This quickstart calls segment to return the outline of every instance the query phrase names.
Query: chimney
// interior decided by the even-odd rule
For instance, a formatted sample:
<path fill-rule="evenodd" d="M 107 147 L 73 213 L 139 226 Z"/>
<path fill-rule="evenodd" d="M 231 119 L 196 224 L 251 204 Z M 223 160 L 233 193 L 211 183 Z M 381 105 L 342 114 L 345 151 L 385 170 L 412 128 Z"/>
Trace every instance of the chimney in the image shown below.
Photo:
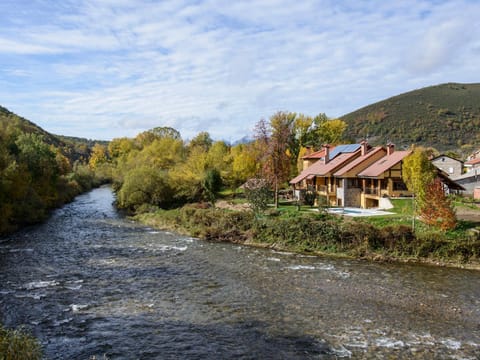
<path fill-rule="evenodd" d="M 325 152 L 324 159 L 324 164 L 328 163 L 330 159 L 329 156 L 330 155 L 329 152 L 330 145 L 326 144 L 325 145 L 324 143 L 323 148 Z"/>
<path fill-rule="evenodd" d="M 368 142 L 365 140 L 364 140 L 360 143 L 361 147 L 361 156 L 365 156 L 367 152 L 368 146 Z"/>
<path fill-rule="evenodd" d="M 394 144 L 389 142 L 386 147 L 387 147 L 387 156 L 391 155 L 392 153 L 393 155 L 395 145 Z"/>
<path fill-rule="evenodd" d="M 307 145 L 306 148 L 304 156 L 308 156 L 309 155 L 313 152 L 312 150 L 312 146 Z"/>

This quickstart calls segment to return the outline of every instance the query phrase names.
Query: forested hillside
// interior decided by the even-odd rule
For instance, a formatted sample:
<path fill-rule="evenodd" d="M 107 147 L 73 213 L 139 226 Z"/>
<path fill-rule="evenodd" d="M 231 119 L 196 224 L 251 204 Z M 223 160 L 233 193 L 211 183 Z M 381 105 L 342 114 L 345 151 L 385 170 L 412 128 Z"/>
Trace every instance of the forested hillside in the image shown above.
<path fill-rule="evenodd" d="M 451 150 L 458 150 L 468 152 L 472 148 L 480 146 L 480 84 L 466 84 L 448 83 L 424 88 L 405 93 L 367 106 L 341 117 L 348 125 L 345 136 L 353 140 L 357 140 L 368 136 L 370 142 L 374 144 L 384 143 L 389 140 L 400 146 L 407 146 L 414 144 L 434 147 L 440 151 Z"/>
<path fill-rule="evenodd" d="M 54 135 L 50 134 L 31 122 L 18 116 L 4 108 L 0 106 L 0 235 L 16 229 L 20 226 L 37 222 L 44 219 L 49 210 L 70 200 L 79 193 L 90 188 L 94 183 L 94 175 L 87 164 L 91 150 L 87 145 L 66 142 Z"/>

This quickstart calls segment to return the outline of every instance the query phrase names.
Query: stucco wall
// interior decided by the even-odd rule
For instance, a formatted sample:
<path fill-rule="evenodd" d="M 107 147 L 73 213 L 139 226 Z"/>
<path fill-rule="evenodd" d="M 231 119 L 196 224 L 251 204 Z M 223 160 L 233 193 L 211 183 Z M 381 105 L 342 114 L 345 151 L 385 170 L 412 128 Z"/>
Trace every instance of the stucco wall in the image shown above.
<path fill-rule="evenodd" d="M 458 160 L 450 158 L 451 157 L 445 156 L 441 156 L 431 161 L 438 168 L 442 170 L 447 173 L 450 177 L 454 177 L 459 176 L 462 174 L 463 166 L 462 162 Z"/>

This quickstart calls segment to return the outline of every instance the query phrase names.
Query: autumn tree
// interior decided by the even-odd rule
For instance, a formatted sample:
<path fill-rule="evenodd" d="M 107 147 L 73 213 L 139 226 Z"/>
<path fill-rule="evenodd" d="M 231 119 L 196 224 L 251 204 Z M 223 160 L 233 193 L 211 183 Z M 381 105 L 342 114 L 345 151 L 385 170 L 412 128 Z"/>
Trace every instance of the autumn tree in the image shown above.
<path fill-rule="evenodd" d="M 107 148 L 106 146 L 98 143 L 94 143 L 96 144 L 92 147 L 90 158 L 88 163 L 91 169 L 96 170 L 97 166 L 108 161 Z"/>
<path fill-rule="evenodd" d="M 247 144 L 239 144 L 233 147 L 230 152 L 232 167 L 231 177 L 228 179 L 232 187 L 236 188 L 247 181 L 249 179 L 255 177 L 259 170 L 259 162 L 255 160 L 260 157 L 257 155 L 255 143 L 249 143 Z"/>
<path fill-rule="evenodd" d="M 230 146 L 223 141 L 215 141 L 210 147 L 207 152 L 206 165 L 207 169 L 216 169 L 223 179 L 227 179 L 230 175 L 232 170 L 232 160 L 230 156 Z"/>
<path fill-rule="evenodd" d="M 191 139 L 188 145 L 188 149 L 192 149 L 196 147 L 200 147 L 202 148 L 204 152 L 208 152 L 213 143 L 213 141 L 209 133 L 207 132 L 200 132 L 200 133 L 195 136 L 195 137 Z"/>
<path fill-rule="evenodd" d="M 435 226 L 445 231 L 450 230 L 455 228 L 457 223 L 456 215 L 451 200 L 446 195 L 443 183 L 441 182 L 439 178 L 435 178 L 426 188 L 425 196 L 427 203 L 422 207 L 420 216 L 423 222 L 430 225 Z"/>
<path fill-rule="evenodd" d="M 172 201 L 172 189 L 166 172 L 146 166 L 130 170 L 125 176 L 124 182 L 118 193 L 117 199 L 119 207 L 134 210 L 143 204 L 147 204 L 162 207 L 168 207 Z"/>
<path fill-rule="evenodd" d="M 296 114 L 279 111 L 270 117 L 270 120 L 267 126 L 264 120 L 260 120 L 257 124 L 255 137 L 260 147 L 262 147 L 261 160 L 262 167 L 261 169 L 262 177 L 266 179 L 272 186 L 274 193 L 274 202 L 276 207 L 278 207 L 278 194 L 279 188 L 283 182 L 287 181 L 290 175 L 291 166 L 291 154 L 290 150 L 294 137 L 293 127 Z"/>
<path fill-rule="evenodd" d="M 124 137 L 122 138 L 116 138 L 109 142 L 108 147 L 108 152 L 111 158 L 115 161 L 116 161 L 120 158 L 125 156 L 131 151 L 136 148 L 135 147 L 135 142 L 134 140 L 129 138 Z"/>
<path fill-rule="evenodd" d="M 413 152 L 403 160 L 402 173 L 403 179 L 409 191 L 415 195 L 416 208 L 419 209 L 423 206 L 426 200 L 426 190 L 428 185 L 434 180 L 436 173 L 434 165 L 430 162 L 428 152 L 423 148 L 419 147 L 414 149 Z"/>
<path fill-rule="evenodd" d="M 170 127 L 157 127 L 141 133 L 136 136 L 135 140 L 137 144 L 141 147 L 151 144 L 153 141 L 165 138 L 168 138 L 177 140 L 181 139 L 180 133 L 176 130 Z"/>
<path fill-rule="evenodd" d="M 407 187 L 414 195 L 413 201 L 414 207 L 413 228 L 415 228 L 415 216 L 418 215 L 422 220 L 428 224 L 437 226 L 445 230 L 455 227 L 456 223 L 456 217 L 451 203 L 445 194 L 442 182 L 437 177 L 437 170 L 429 159 L 430 153 L 430 149 L 420 148 L 415 148 L 412 154 L 407 157 L 403 162 L 402 175 Z"/>
<path fill-rule="evenodd" d="M 201 199 L 203 188 L 202 184 L 207 168 L 207 153 L 202 146 L 196 146 L 191 148 L 183 162 L 177 164 L 169 172 L 175 194 L 179 201 L 196 201 Z"/>

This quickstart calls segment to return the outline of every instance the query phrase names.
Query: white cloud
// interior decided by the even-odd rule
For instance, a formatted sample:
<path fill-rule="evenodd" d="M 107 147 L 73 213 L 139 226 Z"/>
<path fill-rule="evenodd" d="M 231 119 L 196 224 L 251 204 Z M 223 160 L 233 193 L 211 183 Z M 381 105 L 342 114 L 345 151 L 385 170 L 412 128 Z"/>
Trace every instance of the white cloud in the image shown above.
<path fill-rule="evenodd" d="M 413 88 L 451 81 L 476 82 L 480 30 L 475 20 L 480 14 L 480 5 L 470 1 L 438 2 L 408 0 L 400 2 L 310 1 L 279 0 L 234 2 L 223 0 L 153 2 L 149 1 L 118 0 L 86 1 L 64 1 L 60 7 L 46 2 L 14 12 L 0 5 L 0 75 L 2 104 L 51 131 L 81 136 L 106 138 L 135 135 L 134 131 L 141 131 L 160 125 L 176 127 L 184 137 L 193 137 L 198 131 L 207 130 L 215 137 L 234 140 L 245 136 L 262 116 L 266 118 L 278 110 L 287 110 L 313 114 L 324 112 L 331 116 L 340 116 L 357 108 Z M 51 19 L 46 20 L 37 14 L 48 14 Z"/>

